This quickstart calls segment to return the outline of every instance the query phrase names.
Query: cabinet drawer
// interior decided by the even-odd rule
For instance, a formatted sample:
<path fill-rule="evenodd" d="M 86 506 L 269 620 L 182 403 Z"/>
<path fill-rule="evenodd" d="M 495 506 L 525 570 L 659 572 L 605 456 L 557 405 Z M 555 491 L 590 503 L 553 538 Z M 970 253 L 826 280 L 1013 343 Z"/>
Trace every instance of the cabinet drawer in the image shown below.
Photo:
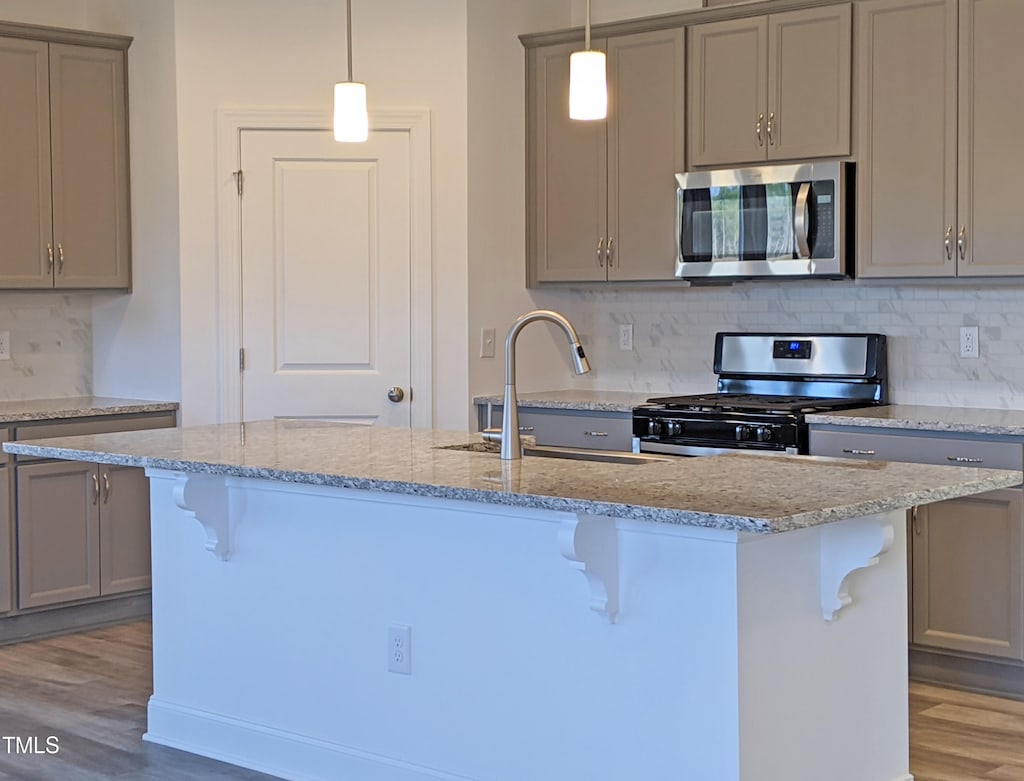
<path fill-rule="evenodd" d="M 628 417 L 576 414 L 555 414 L 536 411 L 519 411 L 520 428 L 525 433 L 535 435 L 538 445 L 625 451 L 631 450 L 632 432 L 632 418 Z"/>
<path fill-rule="evenodd" d="M 107 416 L 87 418 L 75 420 L 51 421 L 19 425 L 13 431 L 13 439 L 19 441 L 65 437 L 174 427 L 176 423 L 176 412 L 169 411 L 165 413 L 128 416 Z M 18 462 L 37 460 L 34 456 L 18 456 Z"/>
<path fill-rule="evenodd" d="M 810 437 L 810 453 L 814 455 L 881 460 L 1019 470 L 1024 469 L 1024 445 L 1018 443 L 936 436 L 902 435 L 849 432 L 822 431 L 811 428 Z"/>

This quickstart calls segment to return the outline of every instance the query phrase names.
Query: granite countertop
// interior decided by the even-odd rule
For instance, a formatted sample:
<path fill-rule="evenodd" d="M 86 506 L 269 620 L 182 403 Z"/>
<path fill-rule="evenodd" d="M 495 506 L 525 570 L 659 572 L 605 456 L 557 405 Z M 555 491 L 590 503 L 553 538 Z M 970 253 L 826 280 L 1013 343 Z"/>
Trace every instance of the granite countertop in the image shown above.
<path fill-rule="evenodd" d="M 646 402 L 650 398 L 659 394 L 616 391 L 584 390 L 567 390 L 517 393 L 520 408 L 535 408 L 589 411 L 624 412 L 631 413 L 633 408 Z M 499 405 L 503 403 L 503 394 L 474 397 L 474 404 L 481 405 L 490 403 Z"/>
<path fill-rule="evenodd" d="M 180 405 L 176 402 L 167 402 L 92 396 L 10 401 L 0 401 L 0 424 L 111 415 L 146 413 L 177 410 Z"/>
<path fill-rule="evenodd" d="M 835 425 L 996 435 L 1024 436 L 1024 410 L 904 405 L 899 404 L 825 413 L 808 414 L 805 419 L 812 424 L 826 424 Z"/>
<path fill-rule="evenodd" d="M 760 456 L 739 453 L 705 458 L 673 458 L 626 465 L 529 456 L 517 462 L 501 462 L 496 454 L 438 448 L 480 441 L 468 433 L 313 422 L 263 421 L 248 423 L 104 434 L 2 444 L 6 452 L 55 458 L 333 486 L 432 497 L 760 533 L 781 532 L 1021 484 L 1021 472 L 886 462 L 868 462 L 800 456 Z"/>

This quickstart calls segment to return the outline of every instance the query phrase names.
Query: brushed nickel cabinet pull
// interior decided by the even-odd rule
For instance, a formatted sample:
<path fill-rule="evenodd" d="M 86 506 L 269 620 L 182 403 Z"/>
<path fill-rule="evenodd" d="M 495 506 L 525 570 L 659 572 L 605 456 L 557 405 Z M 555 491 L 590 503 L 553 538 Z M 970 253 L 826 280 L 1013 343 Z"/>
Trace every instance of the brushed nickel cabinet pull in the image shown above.
<path fill-rule="evenodd" d="M 600 237 L 597 244 L 597 258 L 599 266 L 603 268 L 604 266 L 604 237 Z"/>
<path fill-rule="evenodd" d="M 760 112 L 756 123 L 755 130 L 759 146 L 764 146 L 764 142 L 762 134 L 762 124 L 764 120 L 764 114 Z"/>
<path fill-rule="evenodd" d="M 94 474 L 92 475 L 93 487 L 93 499 L 92 504 L 97 505 L 99 500 L 100 490 L 99 481 L 97 476 Z"/>
<path fill-rule="evenodd" d="M 48 272 L 52 273 L 54 265 L 54 253 L 52 244 L 48 242 L 46 246 L 48 258 Z"/>
<path fill-rule="evenodd" d="M 982 458 L 978 458 L 958 456 L 948 456 L 947 461 L 958 463 L 983 463 L 984 459 Z"/>
<path fill-rule="evenodd" d="M 598 431 L 584 431 L 585 436 L 594 437 L 607 437 L 609 432 Z"/>
<path fill-rule="evenodd" d="M 529 432 L 533 432 L 535 429 L 535 427 L 531 425 L 519 425 L 519 431 L 528 433 Z"/>
<path fill-rule="evenodd" d="M 103 496 L 103 503 L 106 504 L 108 503 L 110 498 L 112 489 L 110 480 L 109 473 L 105 472 L 103 475 L 103 487 L 104 491 Z"/>
<path fill-rule="evenodd" d="M 607 265 L 609 268 L 613 265 L 614 251 L 614 237 L 608 237 L 606 248 L 606 254 Z"/>
<path fill-rule="evenodd" d="M 58 273 L 62 274 L 64 270 L 65 257 L 63 248 L 62 243 L 57 244 L 59 261 L 58 266 Z"/>
<path fill-rule="evenodd" d="M 952 244 L 953 230 L 953 226 L 951 224 L 947 226 L 944 243 L 945 252 L 947 261 L 951 261 L 953 258 Z"/>
<path fill-rule="evenodd" d="M 767 134 L 769 146 L 770 145 L 774 146 L 773 130 L 773 126 L 775 117 L 775 113 L 771 112 L 769 115 L 767 125 Z"/>
<path fill-rule="evenodd" d="M 965 260 L 966 244 L 966 225 L 961 225 L 959 230 L 957 243 L 959 252 L 959 256 L 961 260 Z"/>
<path fill-rule="evenodd" d="M 857 449 L 851 448 L 844 448 L 842 452 L 855 455 L 876 455 L 876 451 L 872 449 L 872 450 Z"/>

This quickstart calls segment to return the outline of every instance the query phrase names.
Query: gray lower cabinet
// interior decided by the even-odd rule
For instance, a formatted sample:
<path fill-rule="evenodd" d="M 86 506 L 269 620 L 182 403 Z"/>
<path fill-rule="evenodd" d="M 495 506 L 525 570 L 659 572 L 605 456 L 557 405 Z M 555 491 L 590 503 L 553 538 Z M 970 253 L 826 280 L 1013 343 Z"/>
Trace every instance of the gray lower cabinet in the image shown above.
<path fill-rule="evenodd" d="M 1024 488 L 1010 488 L 916 507 L 910 514 L 910 638 L 915 648 L 970 657 L 992 657 L 1024 662 Z M 1020 470 L 1024 464 L 1024 444 L 1019 437 L 983 437 L 951 433 L 909 432 L 825 426 L 811 426 L 810 454 L 870 460 L 882 460 L 1013 469 Z"/>
<path fill-rule="evenodd" d="M 1024 509 L 1024 489 L 1012 488 L 917 507 L 916 519 L 912 523 L 912 642 L 919 645 L 1024 661 Z"/>
<path fill-rule="evenodd" d="M 521 434 L 534 436 L 538 445 L 546 446 L 625 451 L 630 451 L 632 444 L 632 412 L 600 412 L 594 411 L 519 407 L 519 420 Z M 480 427 L 500 427 L 503 407 L 495 404 L 491 409 L 491 418 L 488 425 L 485 405 L 480 408 Z"/>
<path fill-rule="evenodd" d="M 19 575 L 19 609 L 31 608 L 149 588 L 150 568 L 148 482 L 142 469 L 115 467 L 77 462 L 47 462 L 23 465 L 18 468 L 17 520 Z"/>
<path fill-rule="evenodd" d="M 12 562 L 13 530 L 12 520 L 10 483 L 12 470 L 4 464 L 0 469 L 0 562 L 5 563 Z M 14 568 L 10 566 L 3 566 L 0 570 L 0 614 L 8 612 L 14 607 Z"/>

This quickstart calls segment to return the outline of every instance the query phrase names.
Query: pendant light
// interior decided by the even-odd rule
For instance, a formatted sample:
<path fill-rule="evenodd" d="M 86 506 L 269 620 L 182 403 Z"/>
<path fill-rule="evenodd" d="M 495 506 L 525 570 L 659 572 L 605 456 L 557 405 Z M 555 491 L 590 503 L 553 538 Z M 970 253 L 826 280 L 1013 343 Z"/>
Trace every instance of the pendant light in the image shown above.
<path fill-rule="evenodd" d="M 347 80 L 334 84 L 334 137 L 337 142 L 365 142 L 368 138 L 368 116 L 366 100 L 366 83 L 352 81 L 352 29 L 351 0 L 346 0 L 347 22 Z"/>
<path fill-rule="evenodd" d="M 590 0 L 586 2 L 585 40 L 584 51 L 573 52 L 570 57 L 569 113 L 570 119 L 585 120 L 604 119 L 607 115 L 607 97 L 606 60 L 604 52 L 591 50 L 591 7 Z"/>

